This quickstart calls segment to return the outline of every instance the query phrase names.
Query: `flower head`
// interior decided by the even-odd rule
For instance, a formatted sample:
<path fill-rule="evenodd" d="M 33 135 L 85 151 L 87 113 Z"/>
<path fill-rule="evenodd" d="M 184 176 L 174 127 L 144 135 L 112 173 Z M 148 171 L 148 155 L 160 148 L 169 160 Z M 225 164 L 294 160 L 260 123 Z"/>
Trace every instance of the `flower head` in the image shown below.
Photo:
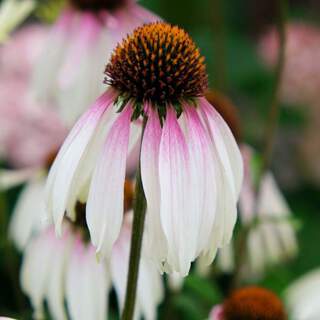
<path fill-rule="evenodd" d="M 141 123 L 143 122 L 140 165 L 143 186 L 147 202 L 146 231 L 146 250 L 157 262 L 161 270 L 177 272 L 186 276 L 192 263 L 200 254 L 206 258 L 206 263 L 211 263 L 218 248 L 229 242 L 236 219 L 236 204 L 242 182 L 242 160 L 239 150 L 230 130 L 221 117 L 204 97 L 207 81 L 203 60 L 194 44 L 185 31 L 175 26 L 162 23 L 154 23 L 138 28 L 117 47 L 107 67 L 108 81 L 111 86 L 82 117 L 75 126 L 59 152 L 50 172 L 47 185 L 47 201 L 48 209 L 59 233 L 65 210 L 72 219 L 72 208 L 79 197 L 87 198 L 86 217 L 92 242 L 100 255 L 108 257 L 119 233 L 123 217 L 123 193 L 127 156 L 141 140 Z"/>
<path fill-rule="evenodd" d="M 263 288 L 255 287 L 247 287 L 234 291 L 230 296 L 223 304 L 223 320 L 285 320 L 287 319 L 285 311 L 281 301 L 275 294 L 270 291 Z"/>
<path fill-rule="evenodd" d="M 105 82 L 116 88 L 120 95 L 128 99 L 132 99 L 137 103 L 143 103 L 149 101 L 160 108 L 162 106 L 178 104 L 186 100 L 202 96 L 207 88 L 207 76 L 204 63 L 204 57 L 200 53 L 194 42 L 186 32 L 179 27 L 160 22 L 148 24 L 138 28 L 121 43 L 115 50 L 106 68 L 105 72 L 107 76 Z M 160 109 L 158 113 L 165 111 Z M 136 114 L 139 115 L 139 109 Z"/>
<path fill-rule="evenodd" d="M 32 83 L 32 94 L 40 102 L 51 102 L 57 107 L 67 125 L 72 126 L 82 112 L 105 88 L 103 81 L 103 69 L 106 59 L 121 38 L 130 32 L 140 24 L 160 19 L 143 8 L 134 1 L 128 0 L 72 0 L 70 5 L 63 10 L 51 29 L 41 54 L 34 68 Z"/>

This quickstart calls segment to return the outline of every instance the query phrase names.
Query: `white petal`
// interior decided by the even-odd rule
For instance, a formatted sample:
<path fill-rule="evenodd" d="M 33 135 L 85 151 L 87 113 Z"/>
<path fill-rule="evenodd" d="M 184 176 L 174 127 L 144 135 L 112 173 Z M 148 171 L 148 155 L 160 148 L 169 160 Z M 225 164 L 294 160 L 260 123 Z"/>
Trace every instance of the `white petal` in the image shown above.
<path fill-rule="evenodd" d="M 205 115 L 206 121 L 208 126 L 211 131 L 211 136 L 215 144 L 217 151 L 230 186 L 233 193 L 234 199 L 238 199 L 240 192 L 242 184 L 243 176 L 243 163 L 241 154 L 236 142 L 229 128 L 223 119 L 213 107 L 203 98 L 201 98 L 201 109 Z"/>
<path fill-rule="evenodd" d="M 69 257 L 72 246 L 72 238 L 68 230 L 64 233 L 64 237 L 61 239 L 57 239 L 56 243 L 52 248 L 52 253 L 53 251 L 55 256 L 52 260 L 51 272 L 48 281 L 47 293 L 46 293 L 48 304 L 49 309 L 51 314 L 55 320 L 63 320 L 67 319 L 64 305 L 65 287 L 65 280 L 66 266 L 68 262 Z"/>
<path fill-rule="evenodd" d="M 46 217 L 44 199 L 44 192 L 45 182 L 43 178 L 30 181 L 23 190 L 18 199 L 10 222 L 9 231 L 10 236 L 14 241 L 16 246 L 22 251 L 33 233 L 45 228 L 47 224 L 46 221 Z"/>
<path fill-rule="evenodd" d="M 92 247 L 86 247 L 79 239 L 74 249 L 67 273 L 66 286 L 66 298 L 71 320 L 85 320 L 90 319 L 105 320 L 107 316 L 107 305 L 109 282 L 106 273 L 106 266 L 102 263 L 97 263 L 94 250 Z"/>
<path fill-rule="evenodd" d="M 185 276 L 189 271 L 190 265 L 195 256 L 197 242 L 193 240 L 198 236 L 198 229 L 194 230 L 193 225 L 195 212 L 191 212 L 192 206 L 188 207 L 191 200 L 190 187 L 190 171 L 188 153 L 188 149 L 185 139 L 177 121 L 175 112 L 170 108 L 167 113 L 167 117 L 164 123 L 160 147 L 159 162 L 160 189 L 161 193 L 161 205 L 160 209 L 162 226 L 167 239 L 168 247 L 168 264 L 172 266 L 174 270 Z"/>
<path fill-rule="evenodd" d="M 166 239 L 163 232 L 160 217 L 160 195 L 159 172 L 159 151 L 161 135 L 161 128 L 158 116 L 156 112 L 151 109 L 146 126 L 143 139 L 141 151 L 141 171 L 143 186 L 147 202 L 146 225 L 145 232 L 147 251 L 153 256 L 155 256 L 160 263 L 165 260 L 166 250 Z"/>
<path fill-rule="evenodd" d="M 36 168 L 28 169 L 30 168 L 26 169 L 16 170 L 9 170 L 1 169 L 0 172 L 0 191 L 2 190 L 6 190 L 24 183 L 31 178 L 35 176 L 36 176 L 40 169 Z"/>
<path fill-rule="evenodd" d="M 85 160 L 92 145 L 92 141 L 94 137 L 98 126 L 105 111 L 113 100 L 114 96 L 113 92 L 108 91 L 98 99 L 94 105 L 77 123 L 70 133 L 60 150 L 55 160 L 49 173 L 46 189 L 47 208 L 50 216 L 52 216 L 55 223 L 57 232 L 61 234 L 61 225 L 65 210 L 67 209 L 69 200 L 69 207 L 71 207 L 70 200 L 76 200 L 70 195 L 71 191 L 77 194 L 74 188 L 78 190 L 83 186 L 78 181 L 80 174 L 87 179 L 86 172 L 83 172 L 81 164 Z M 89 160 L 87 163 L 91 163 Z"/>
<path fill-rule="evenodd" d="M 34 315 L 35 319 L 39 319 L 43 318 L 43 303 L 45 298 L 47 285 L 48 285 L 48 278 L 50 275 L 53 257 L 51 248 L 54 235 L 53 236 L 52 230 L 48 230 L 33 240 L 29 243 L 24 255 L 21 270 L 20 278 L 22 290 L 29 296 L 34 310 Z"/>
<path fill-rule="evenodd" d="M 111 252 L 112 245 L 116 240 L 118 236 L 122 222 L 123 216 L 123 200 L 124 196 L 123 189 L 125 178 L 126 161 L 128 146 L 131 114 L 132 110 L 129 104 L 119 115 L 118 119 L 115 122 L 110 131 L 94 171 L 90 187 L 87 205 L 87 221 L 90 232 L 92 242 L 97 248 L 97 253 L 104 257 L 109 257 Z"/>

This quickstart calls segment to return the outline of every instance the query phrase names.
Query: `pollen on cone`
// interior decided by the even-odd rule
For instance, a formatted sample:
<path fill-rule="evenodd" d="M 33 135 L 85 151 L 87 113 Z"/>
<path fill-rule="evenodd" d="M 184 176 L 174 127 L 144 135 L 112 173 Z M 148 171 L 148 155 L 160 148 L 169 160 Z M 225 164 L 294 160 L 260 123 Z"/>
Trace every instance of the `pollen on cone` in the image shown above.
<path fill-rule="evenodd" d="M 150 101 L 154 104 L 161 105 L 168 103 L 175 104 L 187 99 L 203 96 L 207 86 L 207 75 L 204 60 L 195 44 L 188 34 L 182 29 L 176 26 L 161 22 L 156 22 L 139 27 L 120 44 L 115 49 L 110 61 L 106 67 L 105 74 L 107 75 L 105 82 L 118 90 L 122 96 L 133 99 L 138 102 Z"/>

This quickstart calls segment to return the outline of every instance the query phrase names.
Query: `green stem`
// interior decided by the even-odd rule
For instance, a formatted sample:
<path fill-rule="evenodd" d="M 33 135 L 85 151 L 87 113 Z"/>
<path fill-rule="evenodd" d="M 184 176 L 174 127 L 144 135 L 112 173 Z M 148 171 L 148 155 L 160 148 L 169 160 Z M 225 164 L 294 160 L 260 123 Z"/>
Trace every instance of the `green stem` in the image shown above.
<path fill-rule="evenodd" d="M 280 110 L 280 106 L 279 102 L 281 86 L 282 79 L 285 61 L 286 28 L 287 5 L 287 0 L 276 0 L 278 5 L 277 8 L 277 30 L 279 41 L 279 49 L 277 63 L 275 71 L 275 80 L 273 89 L 271 102 L 267 125 L 265 133 L 265 147 L 263 153 L 261 172 L 260 176 L 263 176 L 263 174 L 269 167 L 271 163 L 273 151 L 274 143 L 277 131 L 279 119 Z"/>
<path fill-rule="evenodd" d="M 277 16 L 276 20 L 277 24 L 277 30 L 279 41 L 279 50 L 276 68 L 275 71 L 275 81 L 274 83 L 268 120 L 265 135 L 265 143 L 263 152 L 261 170 L 259 174 L 256 190 L 256 199 L 257 199 L 260 191 L 261 180 L 264 174 L 269 168 L 272 158 L 274 143 L 277 131 L 279 119 L 280 109 L 279 101 L 282 77 L 285 63 L 285 53 L 286 35 L 285 28 L 287 12 L 287 0 L 276 0 L 277 6 Z M 239 287 L 241 280 L 241 271 L 247 255 L 246 245 L 248 236 L 252 225 L 245 226 L 238 238 L 238 241 L 236 249 L 237 253 L 236 258 L 236 266 L 232 282 L 233 287 Z M 254 207 L 255 212 L 257 212 L 258 201 L 256 200 Z"/>
<path fill-rule="evenodd" d="M 134 216 L 132 230 L 131 242 L 130 257 L 127 281 L 127 285 L 125 302 L 122 316 L 121 320 L 132 320 L 134 315 L 135 304 L 136 298 L 137 284 L 139 273 L 139 265 L 141 254 L 144 226 L 146 210 L 146 201 L 142 183 L 141 174 L 141 168 L 140 161 L 137 174 L 135 193 L 134 212 Z M 146 117 L 144 120 L 142 132 L 142 139 L 146 123 Z"/>
<path fill-rule="evenodd" d="M 224 1 L 220 0 L 212 0 L 211 10 L 212 14 L 212 31 L 214 35 L 214 63 L 213 73 L 212 76 L 215 80 L 214 87 L 223 93 L 226 89 L 226 40 L 224 6 Z"/>

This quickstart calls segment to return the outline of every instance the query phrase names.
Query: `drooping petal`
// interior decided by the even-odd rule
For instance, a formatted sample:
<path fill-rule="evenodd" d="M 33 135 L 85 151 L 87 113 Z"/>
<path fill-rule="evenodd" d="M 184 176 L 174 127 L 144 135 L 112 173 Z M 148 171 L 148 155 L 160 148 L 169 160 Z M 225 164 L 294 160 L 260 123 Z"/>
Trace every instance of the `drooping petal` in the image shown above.
<path fill-rule="evenodd" d="M 241 154 L 236 142 L 233 136 L 231 131 L 223 119 L 214 108 L 208 102 L 205 98 L 200 98 L 200 107 L 205 119 L 211 134 L 212 139 L 215 145 L 224 170 L 232 191 L 234 199 L 237 200 L 239 196 L 242 184 L 243 176 L 243 163 Z"/>
<path fill-rule="evenodd" d="M 212 154 L 212 147 L 210 142 L 210 138 L 204 127 L 198 114 L 195 108 L 191 106 L 185 106 L 185 110 L 187 129 L 187 142 L 189 149 L 191 173 L 192 175 L 192 196 L 194 199 L 195 208 L 193 210 L 195 215 L 199 217 L 198 240 L 198 244 L 197 255 L 199 255 L 207 245 L 209 241 L 211 231 L 215 220 L 217 203 L 217 191 L 215 178 L 216 172 L 215 163 Z M 196 224 L 194 224 L 194 228 L 196 228 Z"/>
<path fill-rule="evenodd" d="M 51 269 L 52 261 L 54 257 L 51 250 L 52 244 L 52 230 L 49 229 L 48 231 L 33 239 L 28 245 L 24 254 L 20 277 L 22 290 L 29 296 L 34 310 L 34 319 L 43 319 L 43 305 L 46 294 L 46 290 Z"/>
<path fill-rule="evenodd" d="M 123 217 L 123 203 L 124 195 L 123 190 L 125 178 L 126 160 L 128 147 L 130 126 L 130 121 L 132 110 L 130 104 L 120 113 L 118 118 L 113 125 L 106 140 L 94 171 L 90 187 L 87 205 L 87 221 L 90 232 L 92 242 L 97 249 L 97 253 L 104 257 L 110 256 L 112 246 L 119 234 Z"/>
<path fill-rule="evenodd" d="M 106 272 L 106 266 L 102 263 L 97 263 L 94 250 L 90 245 L 87 247 L 83 244 L 81 239 L 78 239 L 75 245 L 69 266 L 67 271 L 66 286 L 66 298 L 71 320 L 85 320 L 90 319 L 105 320 L 107 316 L 107 306 L 108 292 L 110 284 Z"/>
<path fill-rule="evenodd" d="M 217 201 L 216 214 L 214 224 L 211 233 L 210 239 L 207 245 L 207 249 L 203 251 L 204 260 L 208 264 L 212 263 L 212 261 L 217 253 L 217 249 L 223 247 L 229 243 L 231 239 L 237 216 L 237 211 L 236 202 L 234 198 L 232 193 L 231 188 L 224 170 L 223 170 L 221 162 L 217 154 L 215 147 L 213 145 L 212 151 L 213 161 L 216 167 L 215 172 L 215 176 L 217 195 Z"/>
<path fill-rule="evenodd" d="M 164 123 L 163 128 L 160 146 L 159 161 L 159 168 L 161 203 L 160 207 L 161 221 L 168 245 L 168 264 L 172 266 L 174 270 L 185 276 L 188 272 L 195 255 L 197 243 L 194 239 L 198 234 L 193 228 L 195 212 L 190 212 L 193 207 L 190 203 L 192 200 L 192 193 L 190 193 L 190 168 L 188 150 L 186 142 L 181 129 L 178 124 L 175 112 L 170 108 L 168 108 L 167 117 Z"/>
<path fill-rule="evenodd" d="M 65 275 L 69 258 L 73 243 L 73 238 L 70 233 L 70 230 L 65 230 L 64 234 L 62 239 L 57 238 L 54 242 L 51 248 L 52 252 L 54 252 L 54 259 L 52 259 L 51 272 L 48 278 L 48 283 L 46 295 L 47 300 L 50 313 L 54 319 L 59 320 L 63 320 L 67 319 L 66 314 L 64 303 L 65 293 Z"/>
<path fill-rule="evenodd" d="M 104 30 L 103 26 L 96 16 L 90 13 L 84 13 L 79 16 L 79 20 L 72 36 L 73 40 L 66 53 L 64 62 L 62 67 L 59 71 L 58 80 L 59 91 L 57 93 L 59 112 L 67 125 L 72 125 L 75 121 L 95 99 L 98 96 L 105 90 L 105 85 L 103 82 L 103 70 L 105 61 L 108 61 L 108 57 L 109 53 L 113 47 L 110 43 L 107 30 Z M 83 33 L 78 31 L 83 29 Z"/>
<path fill-rule="evenodd" d="M 106 110 L 113 101 L 114 95 L 113 91 L 108 90 L 105 94 L 100 97 L 93 106 L 77 123 L 70 133 L 60 150 L 53 164 L 48 177 L 46 188 L 46 199 L 49 216 L 53 217 L 56 227 L 56 232 L 61 233 L 61 225 L 64 213 L 68 206 L 68 201 L 75 200 L 74 197 L 70 197 L 70 192 L 76 193 L 75 190 L 79 190 L 82 186 L 78 179 L 86 179 L 89 169 L 83 170 L 83 166 L 91 165 L 91 161 L 86 161 L 88 154 L 93 157 L 93 153 L 88 153 L 91 149 L 97 128 Z"/>
<path fill-rule="evenodd" d="M 21 252 L 25 247 L 33 234 L 46 227 L 47 224 L 45 212 L 44 193 L 45 182 L 43 178 L 39 179 L 33 179 L 26 186 L 20 195 L 15 207 L 9 227 L 9 233 L 10 237 L 18 248 Z"/>
<path fill-rule="evenodd" d="M 157 113 L 151 108 L 150 108 L 147 122 L 144 134 L 141 150 L 141 173 L 143 186 L 147 202 L 146 224 L 145 233 L 147 249 L 152 255 L 157 257 L 157 259 L 160 263 L 165 260 L 166 250 L 166 239 L 164 235 L 160 219 L 160 195 L 159 172 L 159 152 L 161 136 L 161 128 L 159 119 Z"/>
<path fill-rule="evenodd" d="M 36 176 L 39 170 L 38 168 L 27 168 L 29 169 L 13 170 L 9 170 L 1 169 L 0 172 L 0 190 L 6 190 L 24 183 L 34 176 Z"/>
<path fill-rule="evenodd" d="M 62 13 L 59 19 L 55 24 L 48 38 L 47 42 L 43 47 L 43 51 L 35 67 L 35 70 L 33 75 L 32 84 L 33 93 L 37 98 L 46 103 L 55 98 L 52 95 L 57 89 L 56 81 L 58 72 L 63 62 L 65 52 L 69 44 L 69 38 L 70 32 L 73 28 L 74 20 L 74 12 L 71 10 L 67 10 Z"/>

